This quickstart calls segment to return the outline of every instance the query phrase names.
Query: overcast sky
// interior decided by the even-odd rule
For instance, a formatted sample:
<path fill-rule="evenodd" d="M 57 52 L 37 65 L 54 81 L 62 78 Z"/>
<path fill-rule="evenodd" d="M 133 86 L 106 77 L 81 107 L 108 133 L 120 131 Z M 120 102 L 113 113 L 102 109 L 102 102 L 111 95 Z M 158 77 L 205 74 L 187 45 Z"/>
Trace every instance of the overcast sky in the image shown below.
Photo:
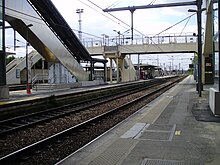
<path fill-rule="evenodd" d="M 60 12 L 68 22 L 71 28 L 78 30 L 79 26 L 78 24 L 79 16 L 76 12 L 76 9 L 83 9 L 83 12 L 81 16 L 82 20 L 82 31 L 87 33 L 101 37 L 101 34 L 105 34 L 109 36 L 115 36 L 118 34 L 112 30 L 120 31 L 122 33 L 130 29 L 131 21 L 131 16 L 130 11 L 118 11 L 109 13 L 120 19 L 118 20 L 107 13 L 102 12 L 102 9 L 135 6 L 147 5 L 153 2 L 153 4 L 161 4 L 181 2 L 186 2 L 186 0 L 109 0 L 102 1 L 104 0 L 65 0 L 65 4 L 60 0 L 52 0 Z M 177 35 L 181 34 L 183 35 L 186 33 L 191 34 L 197 31 L 196 16 L 195 15 L 170 29 L 165 31 L 164 30 L 172 26 L 178 22 L 188 17 L 194 13 L 188 13 L 188 9 L 196 9 L 196 6 L 188 6 L 186 7 L 174 7 L 154 9 L 148 9 L 136 10 L 134 13 L 134 28 L 138 31 L 145 35 L 154 35 L 160 33 L 164 31 L 161 35 L 176 33 Z M 148 63 L 156 65 L 158 64 L 157 58 L 159 58 L 159 65 L 164 66 L 164 62 L 167 68 L 171 63 L 171 59 L 174 58 L 174 65 L 178 65 L 173 67 L 179 67 L 179 62 L 182 63 L 180 67 L 186 69 L 191 61 L 190 58 L 194 55 L 190 54 L 179 54 L 172 57 L 172 55 L 150 55 L 142 56 L 141 63 Z M 82 34 L 84 40 L 91 37 L 90 35 Z M 133 56 L 132 61 L 137 64 L 137 57 Z M 142 35 L 135 31 L 134 32 L 135 35 Z M 76 30 L 75 33 L 78 35 Z"/>
<path fill-rule="evenodd" d="M 153 4 L 163 4 L 177 2 L 187 2 L 190 0 L 52 0 L 52 1 L 76 34 L 78 37 L 78 24 L 79 16 L 76 12 L 76 9 L 83 9 L 84 11 L 81 16 L 82 20 L 82 31 L 86 33 L 101 37 L 102 34 L 105 34 L 109 36 L 115 36 L 118 34 L 112 30 L 120 31 L 122 33 L 130 28 L 131 20 L 131 16 L 130 11 L 118 11 L 109 13 L 120 19 L 118 20 L 107 13 L 103 13 L 102 9 L 111 8 L 147 5 L 153 2 Z M 145 35 L 156 34 L 161 33 L 161 32 L 193 14 L 193 13 L 186 12 L 190 9 L 196 9 L 195 6 L 189 6 L 185 7 L 174 7 L 154 9 L 148 9 L 136 10 L 134 13 L 134 29 L 140 32 Z M 162 33 L 161 35 L 174 33 L 183 35 L 186 33 L 191 34 L 197 32 L 196 15 L 195 15 L 190 18 L 177 25 L 170 29 Z M 192 57 L 192 54 L 180 54 L 180 55 L 173 57 L 177 59 L 189 58 L 186 60 L 177 61 L 177 64 L 182 63 L 185 69 L 190 61 L 190 57 Z M 166 65 L 169 65 L 172 55 L 162 55 L 160 59 L 159 63 L 162 64 L 163 59 L 166 58 Z M 154 60 L 158 57 L 154 55 L 153 60 L 147 62 L 152 64 L 158 62 Z M 83 39 L 90 38 L 93 37 L 83 33 Z M 142 35 L 135 31 L 134 32 L 135 35 Z M 149 59 L 149 56 L 142 59 Z"/>
<path fill-rule="evenodd" d="M 121 0 L 73 0 L 65 0 L 65 4 L 62 0 L 51 0 L 56 6 L 72 28 L 78 30 L 78 14 L 76 13 L 76 9 L 84 9 L 84 13 L 82 15 L 82 31 L 88 33 L 95 34 L 93 35 L 101 36 L 101 34 L 106 34 L 110 36 L 115 35 L 115 31 L 114 33 L 113 30 L 123 32 L 130 28 L 130 27 L 119 21 L 113 17 L 106 13 L 105 13 L 100 9 L 123 7 L 134 6 L 147 5 L 154 1 L 154 4 L 162 4 L 176 2 L 182 2 L 185 0 Z M 152 9 L 148 9 L 136 10 L 134 13 L 134 28 L 146 35 L 149 34 L 157 34 L 178 22 L 193 14 L 186 11 L 190 8 L 196 8 L 193 6 L 188 6 L 186 7 L 180 7 Z M 183 31 L 184 33 L 189 32 L 194 32 L 197 30 L 196 25 L 196 15 L 189 19 L 185 21 L 164 33 L 179 33 L 179 34 Z M 129 25 L 131 24 L 131 16 L 130 11 L 118 11 L 110 13 L 124 22 Z M 187 25 L 184 29 L 184 27 L 187 22 Z M 83 35 L 87 38 L 88 36 Z M 90 3 L 93 2 L 94 4 Z M 93 5 L 96 4 L 97 6 Z M 96 7 L 99 6 L 100 8 Z"/>

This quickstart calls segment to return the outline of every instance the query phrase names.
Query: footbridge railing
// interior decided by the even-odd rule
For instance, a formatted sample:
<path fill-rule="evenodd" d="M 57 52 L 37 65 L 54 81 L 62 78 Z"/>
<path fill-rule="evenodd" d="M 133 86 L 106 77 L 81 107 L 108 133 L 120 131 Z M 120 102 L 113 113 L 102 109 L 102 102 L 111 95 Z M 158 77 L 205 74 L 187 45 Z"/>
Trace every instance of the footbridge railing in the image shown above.
<path fill-rule="evenodd" d="M 192 32 L 193 33 L 177 34 L 170 34 L 150 35 L 134 35 L 133 41 L 132 41 L 130 36 L 126 35 L 111 36 L 103 35 L 102 37 L 98 38 L 84 38 L 82 42 L 83 42 L 84 46 L 88 48 L 89 47 L 106 46 L 125 45 L 133 45 L 152 44 L 166 44 L 185 43 L 195 43 L 197 42 L 197 38 L 196 34 Z"/>

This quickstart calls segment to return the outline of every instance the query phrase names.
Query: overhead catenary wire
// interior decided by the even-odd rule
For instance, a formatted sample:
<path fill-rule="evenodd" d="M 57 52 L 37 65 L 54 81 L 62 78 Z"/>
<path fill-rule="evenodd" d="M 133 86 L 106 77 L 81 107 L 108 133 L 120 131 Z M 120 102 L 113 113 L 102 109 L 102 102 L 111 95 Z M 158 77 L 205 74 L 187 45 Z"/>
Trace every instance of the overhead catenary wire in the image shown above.
<path fill-rule="evenodd" d="M 15 12 L 19 13 L 20 15 L 24 15 L 25 17 L 20 16 L 20 17 L 18 18 L 23 19 L 34 22 L 35 23 L 40 24 L 44 26 L 48 26 L 44 23 L 39 22 L 39 20 L 41 20 L 40 18 L 33 16 L 29 14 L 23 13 L 19 11 L 13 10 Z M 102 37 L 100 36 L 95 35 L 85 32 L 82 31 L 82 33 L 87 35 L 102 39 Z M 136 52 L 133 50 L 125 47 L 125 49 L 129 50 L 133 52 Z M 66 27 L 65 26 L 58 24 L 55 25 L 62 27 Z M 71 28 L 73 31 L 78 31 L 78 30 Z M 12 10 L 13 9 L 7 8 L 8 10 Z"/>
<path fill-rule="evenodd" d="M 110 15 L 115 18 L 129 27 L 132 27 L 120 19 L 110 13 L 107 13 Z M 157 45 L 156 45 L 154 41 L 149 37 L 150 41 L 151 40 L 154 46 L 158 48 L 157 49 L 161 50 L 159 51 L 164 51 Z M 103 10 L 101 7 L 90 0 L 87 1 L 89 2 L 98 8 L 102 10 Z M 138 30 L 134 28 L 134 31 L 138 32 L 140 34 L 145 37 L 147 37 L 149 36 L 147 36 Z M 80 2 L 82 1 L 80 0 L 79 0 Z"/>
<path fill-rule="evenodd" d="M 42 21 L 40 20 L 42 19 L 35 16 L 33 16 L 29 14 L 21 12 L 17 10 L 14 10 L 10 8 L 7 8 L 7 10 L 10 10 L 14 12 L 19 13 L 19 15 L 24 15 L 25 17 L 20 16 L 19 18 L 22 19 L 29 21 L 31 21 L 38 24 L 45 26 L 46 26 L 46 24 L 38 21 Z M 82 33 L 87 35 L 90 36 L 102 39 L 102 38 L 103 37 L 99 36 L 89 33 L 82 31 Z M 57 24 L 56 24 L 57 26 L 64 27 L 63 25 Z M 78 32 L 78 30 L 71 28 L 72 30 Z"/>
<path fill-rule="evenodd" d="M 160 35 L 161 34 L 166 31 L 174 27 L 179 24 L 188 19 L 187 24 L 186 22 L 185 26 L 187 25 L 189 20 L 192 16 L 196 14 L 197 13 L 194 13 L 189 16 L 178 22 L 173 25 L 158 33 L 151 38 L 153 38 Z M 184 27 L 181 33 L 182 35 L 182 33 L 185 28 L 185 27 Z M 171 55 L 165 55 L 170 58 L 169 56 Z"/>
<path fill-rule="evenodd" d="M 93 8 L 87 4 L 81 1 L 82 0 L 77 0 L 79 1 L 85 5 L 89 7 L 99 13 L 107 18 L 110 18 L 108 17 L 97 10 Z M 131 26 L 129 25 L 120 19 L 110 13 L 107 13 L 119 21 L 123 23 L 129 27 Z M 87 1 L 89 2 L 98 8 L 102 11 L 103 9 L 101 7 L 90 0 Z M 155 44 L 153 40 L 151 40 L 154 46 L 161 51 L 163 51 L 159 46 Z M 142 35 L 145 36 L 147 36 L 136 29 L 133 29 L 136 31 Z M 121 26 L 125 28 L 125 27 L 120 24 Z"/>
<path fill-rule="evenodd" d="M 155 43 L 152 39 L 153 38 L 162 33 L 170 29 L 186 20 L 191 18 L 192 16 L 196 14 L 197 13 L 193 13 L 193 14 L 180 21 L 164 30 L 152 37 L 150 37 L 144 34 L 138 30 L 134 28 L 134 31 L 138 32 L 140 34 L 145 37 L 149 38 L 152 42 L 155 47 L 158 47 L 156 48 L 163 52 L 163 50 L 156 44 Z M 102 8 L 98 5 L 90 0 L 87 1 L 89 2 L 98 8 L 102 10 Z M 150 4 L 148 5 L 154 5 L 152 4 L 156 2 L 156 0 L 152 0 Z M 109 13 L 108 14 L 113 16 L 114 18 L 115 16 Z M 121 20 L 116 17 L 116 18 L 121 21 L 123 20 Z M 130 25 L 126 24 L 126 25 L 130 27 Z M 121 22 L 123 23 L 125 22 Z"/>
<path fill-rule="evenodd" d="M 111 16 L 125 25 L 129 27 L 131 26 L 117 17 L 110 13 L 106 13 Z M 91 8 L 104 16 L 111 19 L 112 20 L 110 17 L 108 17 L 104 14 L 95 9 L 81 1 L 82 0 L 77 0 L 79 1 Z M 100 6 L 90 0 L 87 0 L 87 1 L 98 8 L 103 12 L 102 10 L 103 10 Z M 125 27 L 120 24 L 119 25 L 125 28 L 126 29 L 128 28 L 126 27 Z M 116 22 L 117 24 L 119 23 L 117 22 Z"/>
<path fill-rule="evenodd" d="M 120 3 L 120 2 L 124 0 L 119 0 L 113 3 L 111 3 L 113 4 L 109 6 L 106 8 L 114 7 Z"/>
<path fill-rule="evenodd" d="M 181 36 L 187 25 L 191 17 L 189 17 L 181 32 L 179 36 Z"/>
<path fill-rule="evenodd" d="M 149 4 L 149 5 L 153 5 L 156 1 L 157 0 L 152 0 Z"/>
<path fill-rule="evenodd" d="M 155 35 L 154 36 L 154 37 L 159 35 L 164 32 L 172 28 L 186 20 L 196 14 L 197 13 L 194 13 L 189 16 L 185 18 L 171 26 L 160 32 Z"/>
<path fill-rule="evenodd" d="M 20 15 L 24 15 L 25 17 L 20 16 L 19 18 L 22 19 L 29 21 L 31 21 L 37 24 L 43 25 L 46 26 L 46 24 L 41 22 L 38 22 L 42 20 L 39 18 L 26 13 L 21 12 L 16 10 L 13 10 L 9 8 L 7 8 L 7 10 L 11 10 L 11 11 L 19 13 Z M 89 33 L 85 32 L 82 31 L 82 33 L 87 35 L 99 38 L 103 38 L 100 36 L 99 36 Z M 57 26 L 64 27 L 63 25 L 57 24 L 56 24 Z M 78 30 L 71 28 L 73 31 L 77 31 L 78 33 Z"/>
<path fill-rule="evenodd" d="M 83 33 L 94 37 L 101 38 L 101 37 L 91 34 L 84 32 Z M 163 51 L 159 46 L 154 44 L 157 48 L 158 47 L 159 50 Z M 135 29 L 137 31 L 144 36 L 145 36 L 148 37 L 139 31 Z M 75 31 L 78 31 L 74 29 L 72 29 Z M 92 2 L 90 0 L 87 1 Z M 28 19 L 31 20 L 33 19 Z M 63 25 L 58 25 L 61 26 Z M 25 15 L 27 15 L 26 13 Z M 31 16 L 31 15 L 30 14 L 30 16 Z M 39 22 L 38 21 L 38 23 L 39 23 Z M 128 26 L 129 26 L 129 25 L 128 24 Z M 154 43 L 154 42 L 153 41 L 153 43 Z"/>

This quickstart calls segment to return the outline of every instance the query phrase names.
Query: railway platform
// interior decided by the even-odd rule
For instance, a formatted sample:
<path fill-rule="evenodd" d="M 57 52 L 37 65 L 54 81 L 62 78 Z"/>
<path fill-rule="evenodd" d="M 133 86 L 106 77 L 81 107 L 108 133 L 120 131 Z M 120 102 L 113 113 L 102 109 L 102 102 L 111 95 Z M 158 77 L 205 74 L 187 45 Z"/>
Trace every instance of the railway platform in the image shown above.
<path fill-rule="evenodd" d="M 53 89 L 43 90 L 31 90 L 31 94 L 27 94 L 27 91 L 25 90 L 10 91 L 9 94 L 10 97 L 7 99 L 0 99 L 0 109 L 2 105 L 3 106 L 7 105 L 9 106 L 13 104 L 19 103 L 27 101 L 32 101 L 36 99 L 38 99 L 47 98 L 51 96 L 58 96 L 77 93 L 77 92 L 90 91 L 103 88 L 108 88 L 108 87 L 117 85 L 119 84 L 104 84 L 106 85 L 93 86 L 89 86 L 74 88 Z"/>
<path fill-rule="evenodd" d="M 0 110 L 1 112 L 1 108 L 6 106 L 9 107 L 18 104 L 22 104 L 22 102 L 27 102 L 32 101 L 32 102 L 39 99 L 43 99 L 48 98 L 52 96 L 60 96 L 77 93 L 80 92 L 94 91 L 95 90 L 109 88 L 111 87 L 122 86 L 127 84 L 138 83 L 135 81 L 131 82 L 115 83 L 108 83 L 101 85 L 83 86 L 84 87 L 70 88 L 53 89 L 43 90 L 31 90 L 31 94 L 27 94 L 27 91 L 25 90 L 10 91 L 9 94 L 10 97 L 7 99 L 0 99 Z M 174 76 L 165 76 L 161 78 L 167 78 L 172 77 Z M 142 81 L 150 81 L 151 79 L 147 80 L 139 80 Z M 160 79 L 160 77 L 156 78 L 156 79 Z"/>
<path fill-rule="evenodd" d="M 31 94 L 27 94 L 27 91 L 25 90 L 10 91 L 9 94 L 10 97 L 7 99 L 0 99 L 0 109 L 4 106 L 9 106 L 14 104 L 28 101 L 32 101 L 36 99 L 49 98 L 47 97 L 54 96 L 58 96 L 77 93 L 78 92 L 90 91 L 112 87 L 124 85 L 134 83 L 136 83 L 136 81 L 132 82 L 116 83 L 108 83 L 101 85 L 83 86 L 84 87 L 70 88 L 53 89 L 43 90 L 31 90 Z M 172 77 L 174 76 L 165 76 L 161 78 L 167 78 Z M 155 79 L 160 79 L 160 77 L 159 77 Z M 142 80 L 145 81 L 149 81 L 147 80 Z M 151 80 L 150 78 L 149 80 Z"/>
<path fill-rule="evenodd" d="M 195 89 L 196 84 L 191 75 L 177 85 L 166 92 L 161 96 L 124 121 L 119 124 L 103 135 L 57 164 L 62 165 L 73 165 L 71 164 L 83 165 L 149 165 L 157 164 L 164 165 L 178 164 L 185 165 L 220 165 L 220 118 L 212 115 L 208 105 L 208 94 L 209 86 L 204 85 L 204 90 L 202 93 L 202 97 L 198 97 L 198 93 Z"/>

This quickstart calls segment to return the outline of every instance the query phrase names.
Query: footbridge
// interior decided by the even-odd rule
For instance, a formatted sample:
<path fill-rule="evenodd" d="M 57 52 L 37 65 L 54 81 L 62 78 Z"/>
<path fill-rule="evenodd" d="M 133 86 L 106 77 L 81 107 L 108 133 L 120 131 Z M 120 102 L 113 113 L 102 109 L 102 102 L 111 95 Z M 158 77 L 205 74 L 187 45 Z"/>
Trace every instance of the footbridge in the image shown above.
<path fill-rule="evenodd" d="M 125 55 L 140 54 L 154 54 L 177 53 L 196 53 L 198 48 L 197 40 L 197 36 L 193 35 L 193 33 L 183 34 L 185 35 L 175 34 L 171 34 L 152 36 L 154 35 L 142 36 L 134 36 L 131 42 L 131 37 L 122 35 L 117 37 L 109 37 L 104 35 L 104 39 L 88 39 L 83 41 L 83 43 L 86 47 L 90 54 L 94 56 L 102 55 L 106 58 L 110 58 L 110 69 L 112 66 L 112 60 L 114 60 L 116 64 L 117 68 L 117 80 L 127 81 L 132 80 L 138 79 L 138 73 L 136 74 L 132 63 Z M 110 77 L 111 79 L 111 72 Z"/>
<path fill-rule="evenodd" d="M 46 61 L 51 62 L 60 62 L 79 80 L 89 80 L 89 73 L 85 72 L 83 68 L 79 63 L 80 60 L 92 62 L 100 62 L 104 63 L 106 61 L 92 58 L 87 50 L 81 43 L 67 23 L 59 12 L 50 0 L 45 0 L 41 1 L 37 0 L 6 0 L 5 3 L 5 20 L 25 39 L 44 57 Z"/>
<path fill-rule="evenodd" d="M 108 39 L 110 37 L 107 37 L 108 40 L 106 46 L 106 35 L 103 35 L 103 41 L 95 41 L 95 47 L 93 43 L 88 45 L 88 50 L 92 55 L 98 55 L 103 54 L 105 58 L 111 54 L 112 59 L 115 53 L 115 57 L 116 61 L 122 54 L 122 58 L 127 54 L 145 54 L 176 53 L 198 53 L 199 83 L 199 92 L 201 96 L 201 89 L 202 83 L 213 83 L 213 79 L 214 75 L 213 70 L 213 52 L 218 51 L 218 43 L 213 43 L 213 3 L 219 2 L 217 1 L 206 0 L 206 8 L 202 9 L 201 10 L 202 2 L 201 0 L 200 1 L 184 2 L 180 4 L 176 3 L 159 5 L 152 5 L 142 6 L 124 7 L 112 9 L 106 9 L 102 11 L 108 12 L 115 11 L 130 10 L 133 19 L 133 12 L 137 9 L 151 8 L 168 7 L 182 5 L 197 5 L 198 10 L 197 13 L 197 19 L 198 33 L 194 34 L 186 35 L 182 37 L 182 35 L 174 35 L 173 40 L 170 35 L 168 36 L 158 36 L 156 35 L 151 37 L 145 36 L 139 37 L 135 44 L 133 33 L 133 22 L 131 28 L 132 35 L 127 39 L 131 39 L 131 43 L 125 41 L 126 37 L 118 31 L 118 40 L 115 38 Z M 205 29 L 204 36 L 202 36 L 201 31 L 201 12 L 206 10 L 206 24 Z M 109 47 L 110 41 L 116 41 L 116 47 Z M 164 42 L 168 37 L 168 43 Z M 153 40 L 156 39 L 156 42 Z M 91 47 L 89 45 L 93 45 Z"/>
<path fill-rule="evenodd" d="M 108 36 L 101 39 L 84 39 L 83 43 L 91 55 L 96 56 L 103 55 L 105 58 L 114 59 L 117 65 L 117 58 L 119 59 L 123 58 L 127 55 L 138 54 L 157 54 L 176 53 L 196 53 L 197 55 L 198 49 L 198 45 L 197 38 L 196 34 L 192 32 L 193 33 L 180 34 L 170 34 L 151 36 L 153 35 L 141 36 L 134 36 L 133 42 L 131 42 L 131 38 L 128 36 L 108 37 Z M 209 63 L 212 57 L 209 57 L 210 53 L 211 55 L 213 46 L 211 37 L 212 35 L 211 24 L 206 23 L 206 31 L 204 36 L 202 36 L 203 52 L 203 64 L 202 62 L 203 74 L 202 79 L 203 83 L 210 83 L 210 77 L 212 77 L 212 72 L 206 72 L 205 69 L 206 62 Z M 218 43 L 215 43 L 215 51 L 218 51 Z M 207 20 L 211 19 L 209 12 L 207 15 Z"/>
<path fill-rule="evenodd" d="M 112 46 L 116 46 L 118 50 L 121 54 L 150 54 L 171 53 L 193 53 L 197 52 L 198 47 L 197 40 L 197 36 L 193 35 L 193 31 L 192 33 L 182 34 L 170 34 L 151 36 L 153 35 L 141 36 L 134 36 L 133 42 L 130 41 L 130 37 L 126 36 L 121 37 L 123 38 L 115 37 L 111 37 L 100 39 L 87 39 L 83 41 L 84 44 L 91 55 L 102 55 L 105 49 L 105 47 Z"/>

